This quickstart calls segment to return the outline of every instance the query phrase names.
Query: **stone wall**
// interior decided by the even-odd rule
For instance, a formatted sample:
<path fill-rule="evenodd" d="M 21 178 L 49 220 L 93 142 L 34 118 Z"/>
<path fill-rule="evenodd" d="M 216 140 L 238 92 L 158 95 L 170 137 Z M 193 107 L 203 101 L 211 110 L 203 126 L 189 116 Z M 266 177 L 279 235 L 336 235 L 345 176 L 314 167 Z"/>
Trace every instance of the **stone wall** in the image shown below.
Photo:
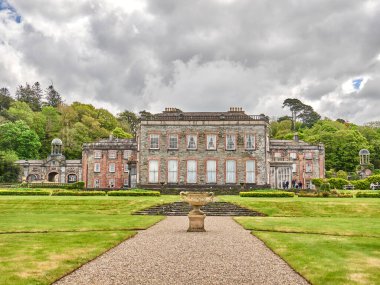
<path fill-rule="evenodd" d="M 149 160 L 159 160 L 159 183 L 168 184 L 167 169 L 167 161 L 174 159 L 179 161 L 179 181 L 178 185 L 186 185 L 186 160 L 196 160 L 198 165 L 197 174 L 197 185 L 207 185 L 206 176 L 206 160 L 217 160 L 217 185 L 223 185 L 226 183 L 225 174 L 225 164 L 226 160 L 236 160 L 236 167 L 237 171 L 236 184 L 245 183 L 245 160 L 255 160 L 256 164 L 256 182 L 254 186 L 260 185 L 264 187 L 268 185 L 267 176 L 268 167 L 267 160 L 268 156 L 267 149 L 267 145 L 268 125 L 266 121 L 159 121 L 142 121 L 140 127 L 138 135 L 139 145 L 139 156 L 138 160 L 139 180 L 140 185 L 149 186 L 148 176 L 149 178 L 148 166 Z M 231 133 L 236 134 L 237 141 L 236 150 L 226 150 L 225 144 L 227 133 Z M 206 134 L 215 134 L 217 139 L 217 146 L 216 150 L 206 150 Z M 255 150 L 245 150 L 244 139 L 246 133 L 254 134 L 255 138 Z M 190 134 L 196 134 L 198 139 L 196 150 L 188 150 L 186 144 L 186 136 Z M 178 150 L 172 150 L 168 149 L 168 138 L 169 134 L 177 134 L 179 139 L 178 146 Z M 160 139 L 159 150 L 150 149 L 149 134 L 158 134 Z"/>

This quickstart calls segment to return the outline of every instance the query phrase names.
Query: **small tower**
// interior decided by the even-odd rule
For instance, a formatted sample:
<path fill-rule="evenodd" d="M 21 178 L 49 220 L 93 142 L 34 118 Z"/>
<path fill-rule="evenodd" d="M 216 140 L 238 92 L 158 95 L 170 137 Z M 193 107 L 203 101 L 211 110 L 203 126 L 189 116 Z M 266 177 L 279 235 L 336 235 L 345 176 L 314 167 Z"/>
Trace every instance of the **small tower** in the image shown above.
<path fill-rule="evenodd" d="M 366 149 L 361 149 L 359 152 L 360 162 L 360 166 L 366 166 L 370 164 L 370 152 Z"/>
<path fill-rule="evenodd" d="M 58 156 L 62 155 L 62 141 L 58 138 L 56 138 L 52 140 L 51 145 L 51 156 Z"/>
<path fill-rule="evenodd" d="M 370 152 L 366 149 L 362 149 L 359 151 L 360 165 L 360 169 L 359 174 L 362 179 L 363 179 L 373 174 L 370 168 Z"/>

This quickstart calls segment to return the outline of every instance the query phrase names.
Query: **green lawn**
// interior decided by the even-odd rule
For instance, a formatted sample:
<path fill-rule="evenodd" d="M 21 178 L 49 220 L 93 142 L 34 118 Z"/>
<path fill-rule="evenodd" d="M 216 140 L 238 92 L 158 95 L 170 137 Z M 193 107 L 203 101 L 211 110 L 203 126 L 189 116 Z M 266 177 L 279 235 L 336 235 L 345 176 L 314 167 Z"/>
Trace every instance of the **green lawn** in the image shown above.
<path fill-rule="evenodd" d="M 177 201 L 179 196 L 143 197 L 71 197 L 1 196 L 0 201 L 0 284 L 49 284 L 66 273 L 78 267 L 82 264 L 94 258 L 103 252 L 135 234 L 137 229 L 144 229 L 163 219 L 159 216 L 132 216 L 131 212 L 157 204 Z"/>
<path fill-rule="evenodd" d="M 380 284 L 380 199 L 373 199 L 363 198 L 357 199 L 327 198 L 243 198 L 236 196 L 221 196 L 218 200 L 229 201 L 265 213 L 269 217 L 239 217 L 234 219 L 259 238 L 268 246 L 285 260 L 298 272 L 313 284 L 317 285 L 328 284 L 334 285 L 353 284 Z"/>

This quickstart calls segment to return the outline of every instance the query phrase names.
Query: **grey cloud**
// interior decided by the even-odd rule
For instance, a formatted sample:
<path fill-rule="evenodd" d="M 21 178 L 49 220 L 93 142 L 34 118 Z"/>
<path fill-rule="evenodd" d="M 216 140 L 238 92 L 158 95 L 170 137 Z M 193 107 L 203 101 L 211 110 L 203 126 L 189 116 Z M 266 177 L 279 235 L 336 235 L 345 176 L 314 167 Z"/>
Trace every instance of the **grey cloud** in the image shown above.
<path fill-rule="evenodd" d="M 365 9 L 365 1 L 346 0 L 302 1 L 235 1 L 227 4 L 211 1 L 148 0 L 145 11 L 126 12 L 121 9 L 110 9 L 106 0 L 88 1 L 73 1 L 15 0 L 13 4 L 27 22 L 14 31 L 14 37 L 9 43 L 9 52 L 16 52 L 22 55 L 21 67 L 34 70 L 39 78 L 30 78 L 31 74 L 25 71 L 22 75 L 25 81 L 53 81 L 68 101 L 82 97 L 84 101 L 96 103 L 106 102 L 113 105 L 116 112 L 125 109 L 148 109 L 159 112 L 162 107 L 175 104 L 185 110 L 224 110 L 231 105 L 239 105 L 252 112 L 280 115 L 286 111 L 281 108 L 283 99 L 296 96 L 312 105 L 324 116 L 334 117 L 347 114 L 359 123 L 373 118 L 372 111 L 368 107 L 370 98 L 375 98 L 380 72 L 374 59 L 380 52 L 380 7 L 371 11 Z M 373 78 L 356 96 L 344 96 L 344 103 L 333 98 L 340 98 L 340 85 L 350 78 L 368 74 Z M 63 35 L 54 37 L 36 25 L 41 19 L 56 26 Z M 77 24 L 82 18 L 81 31 L 72 35 L 65 33 L 67 26 Z M 0 68 L 0 78 L 9 78 L 4 68 Z M 349 107 L 354 105 L 361 106 L 360 110 Z M 15 86 L 23 82 L 14 82 Z"/>

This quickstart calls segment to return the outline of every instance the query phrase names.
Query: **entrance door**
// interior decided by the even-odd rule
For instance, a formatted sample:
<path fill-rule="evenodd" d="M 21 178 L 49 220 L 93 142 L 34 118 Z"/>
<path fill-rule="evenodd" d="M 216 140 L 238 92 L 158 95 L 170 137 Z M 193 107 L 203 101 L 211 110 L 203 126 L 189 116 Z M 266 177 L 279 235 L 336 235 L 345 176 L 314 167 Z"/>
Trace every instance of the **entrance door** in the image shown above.
<path fill-rule="evenodd" d="M 48 174 L 48 181 L 51 182 L 60 182 L 58 181 L 59 177 L 59 176 L 57 172 L 52 172 Z"/>

